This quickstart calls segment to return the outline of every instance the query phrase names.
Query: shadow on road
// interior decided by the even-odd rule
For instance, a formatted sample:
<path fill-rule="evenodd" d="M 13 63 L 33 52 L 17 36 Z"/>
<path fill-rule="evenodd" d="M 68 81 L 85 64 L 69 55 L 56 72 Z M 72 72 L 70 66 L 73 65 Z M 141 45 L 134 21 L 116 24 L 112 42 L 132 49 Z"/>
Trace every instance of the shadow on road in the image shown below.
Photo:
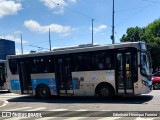
<path fill-rule="evenodd" d="M 110 100 L 94 97 L 66 97 L 62 96 L 64 97 L 59 97 L 55 96 L 51 98 L 46 100 L 36 99 L 35 96 L 29 96 L 13 98 L 8 100 L 10 102 L 36 102 L 53 103 L 71 104 L 74 103 L 84 103 L 82 104 L 88 103 L 86 104 L 91 103 L 99 103 L 116 104 L 142 104 L 147 102 L 153 99 L 153 96 L 151 95 L 142 95 L 138 96 L 129 96 L 129 97 L 116 96 L 114 99 Z"/>

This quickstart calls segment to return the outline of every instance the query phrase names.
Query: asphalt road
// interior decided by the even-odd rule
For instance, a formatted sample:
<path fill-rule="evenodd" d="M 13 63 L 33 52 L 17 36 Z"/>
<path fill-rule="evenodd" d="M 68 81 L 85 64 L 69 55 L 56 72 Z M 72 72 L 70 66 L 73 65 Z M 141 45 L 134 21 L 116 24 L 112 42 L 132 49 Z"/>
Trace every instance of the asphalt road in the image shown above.
<path fill-rule="evenodd" d="M 0 119 L 11 120 L 15 120 L 22 119 L 24 114 L 28 114 L 27 115 L 32 113 L 36 114 L 37 112 L 37 118 L 33 118 L 32 119 L 43 120 L 53 119 L 64 120 L 79 120 L 81 119 L 86 120 L 90 119 L 91 120 L 95 119 L 98 120 L 160 120 L 156 115 L 160 115 L 160 90 L 155 90 L 148 94 L 131 97 L 116 97 L 116 98 L 112 100 L 100 99 L 92 97 L 52 97 L 51 99 L 47 100 L 41 100 L 37 99 L 33 96 L 27 96 L 17 95 L 12 93 L 8 93 L 0 94 L 0 101 L 2 101 L 6 103 L 2 105 L 0 105 L 0 111 L 3 112 L 20 112 L 20 118 L 14 117 L 10 118 L 3 115 L 3 118 L 0 118 Z M 39 118 L 41 114 L 42 118 Z M 29 120 L 30 118 L 24 118 Z"/>

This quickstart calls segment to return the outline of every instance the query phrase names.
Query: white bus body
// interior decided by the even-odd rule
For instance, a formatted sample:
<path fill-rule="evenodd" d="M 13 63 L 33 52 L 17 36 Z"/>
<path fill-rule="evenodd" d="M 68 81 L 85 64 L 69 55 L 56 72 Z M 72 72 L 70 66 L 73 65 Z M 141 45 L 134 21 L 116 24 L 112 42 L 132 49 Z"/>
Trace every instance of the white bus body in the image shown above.
<path fill-rule="evenodd" d="M 7 81 L 10 87 L 9 86 L 10 91 L 15 93 L 22 94 L 32 94 L 42 98 L 47 98 L 51 95 L 66 96 L 94 96 L 107 97 L 109 98 L 115 95 L 136 95 L 143 94 L 151 92 L 152 88 L 151 75 L 151 70 L 150 61 L 146 47 L 144 42 L 133 42 L 131 43 L 126 43 L 110 45 L 105 45 L 103 46 L 99 45 L 94 46 L 84 46 L 66 48 L 54 50 L 49 52 L 29 54 L 23 55 L 13 55 L 7 56 L 7 72 L 8 76 Z"/>

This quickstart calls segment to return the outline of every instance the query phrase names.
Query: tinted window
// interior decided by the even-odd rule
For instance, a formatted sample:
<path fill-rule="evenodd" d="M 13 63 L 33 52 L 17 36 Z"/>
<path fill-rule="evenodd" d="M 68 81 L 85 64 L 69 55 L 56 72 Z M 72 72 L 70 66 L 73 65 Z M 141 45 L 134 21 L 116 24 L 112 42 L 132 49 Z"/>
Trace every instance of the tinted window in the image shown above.
<path fill-rule="evenodd" d="M 9 67 L 11 71 L 12 74 L 17 74 L 18 70 L 17 67 L 17 60 L 11 59 L 9 61 Z"/>
<path fill-rule="evenodd" d="M 49 56 L 44 56 L 42 57 L 37 57 L 31 58 L 32 73 L 45 73 L 54 72 L 54 61 L 53 57 Z"/>
<path fill-rule="evenodd" d="M 113 68 L 113 59 L 112 61 L 113 57 L 112 59 L 111 54 L 109 51 L 100 51 L 96 52 L 90 52 L 84 53 L 74 54 L 72 58 L 72 71 L 86 71 L 101 70 L 109 70 Z"/>

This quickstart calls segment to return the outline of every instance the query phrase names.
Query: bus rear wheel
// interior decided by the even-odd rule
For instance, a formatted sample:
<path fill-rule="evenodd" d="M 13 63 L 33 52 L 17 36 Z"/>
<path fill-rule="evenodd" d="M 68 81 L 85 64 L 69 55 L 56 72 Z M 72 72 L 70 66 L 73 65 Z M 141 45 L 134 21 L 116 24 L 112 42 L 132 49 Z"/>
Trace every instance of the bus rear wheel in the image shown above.
<path fill-rule="evenodd" d="M 112 99 L 115 95 L 113 88 L 109 85 L 101 85 L 100 87 L 99 85 L 98 92 L 98 96 L 101 98 Z"/>
<path fill-rule="evenodd" d="M 43 99 L 47 99 L 51 97 L 51 95 L 49 87 L 45 85 L 41 85 L 37 87 L 39 88 L 36 89 L 36 96 L 39 98 Z"/>

